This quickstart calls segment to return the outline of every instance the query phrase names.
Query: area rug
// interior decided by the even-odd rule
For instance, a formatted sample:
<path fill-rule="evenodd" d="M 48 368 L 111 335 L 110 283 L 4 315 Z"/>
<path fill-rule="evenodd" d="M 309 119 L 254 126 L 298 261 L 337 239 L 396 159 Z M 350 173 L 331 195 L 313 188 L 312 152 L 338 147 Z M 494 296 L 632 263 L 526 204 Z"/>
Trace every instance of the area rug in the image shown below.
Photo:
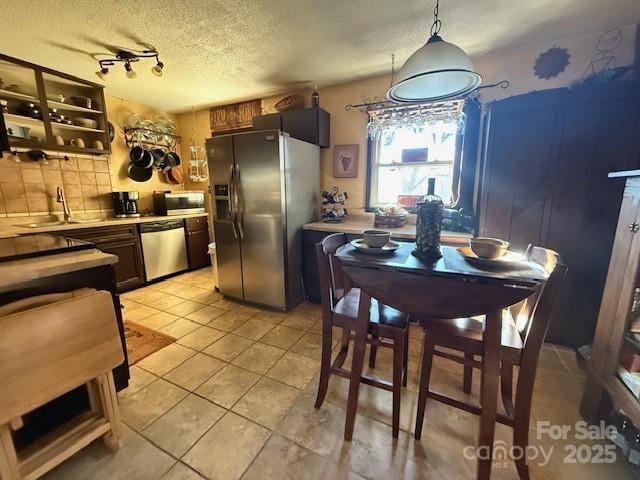
<path fill-rule="evenodd" d="M 124 321 L 125 339 L 127 347 L 128 362 L 130 366 L 134 364 L 160 349 L 176 341 L 176 339 L 146 327 L 130 321 Z"/>

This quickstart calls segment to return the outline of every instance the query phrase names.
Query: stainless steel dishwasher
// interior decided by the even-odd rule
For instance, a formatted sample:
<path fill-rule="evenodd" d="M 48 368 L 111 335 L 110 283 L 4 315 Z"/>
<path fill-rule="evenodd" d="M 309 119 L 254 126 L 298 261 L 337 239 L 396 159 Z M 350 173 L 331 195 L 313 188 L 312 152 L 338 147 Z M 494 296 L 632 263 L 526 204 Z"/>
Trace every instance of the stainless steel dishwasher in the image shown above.
<path fill-rule="evenodd" d="M 188 266 L 184 225 L 184 219 L 172 219 L 139 224 L 146 275 L 147 281 L 182 271 L 187 270 Z"/>

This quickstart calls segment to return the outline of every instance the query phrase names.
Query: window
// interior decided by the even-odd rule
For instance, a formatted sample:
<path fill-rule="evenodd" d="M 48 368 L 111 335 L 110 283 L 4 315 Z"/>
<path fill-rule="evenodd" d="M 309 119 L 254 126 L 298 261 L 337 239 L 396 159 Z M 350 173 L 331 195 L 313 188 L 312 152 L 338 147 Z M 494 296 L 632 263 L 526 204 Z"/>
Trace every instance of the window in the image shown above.
<path fill-rule="evenodd" d="M 369 132 L 375 122 L 375 137 L 369 140 L 369 161 L 368 208 L 376 208 L 398 203 L 404 206 L 410 206 L 427 193 L 428 178 L 434 177 L 436 181 L 435 193 L 441 197 L 446 205 L 453 205 L 458 199 L 458 188 L 456 184 L 460 179 L 460 161 L 462 110 L 462 103 L 446 104 L 447 110 L 442 115 L 438 112 L 432 113 L 431 107 L 418 113 L 405 107 L 400 107 L 370 114 Z"/>

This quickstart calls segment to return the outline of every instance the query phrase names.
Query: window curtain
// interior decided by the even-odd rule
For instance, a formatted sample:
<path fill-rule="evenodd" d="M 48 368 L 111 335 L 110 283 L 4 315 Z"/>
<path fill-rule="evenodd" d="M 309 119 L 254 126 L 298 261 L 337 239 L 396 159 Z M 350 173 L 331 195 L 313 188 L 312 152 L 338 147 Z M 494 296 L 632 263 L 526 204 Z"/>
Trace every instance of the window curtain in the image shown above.
<path fill-rule="evenodd" d="M 465 116 L 465 127 L 458 135 L 456 139 L 456 156 L 454 160 L 453 185 L 454 198 L 456 198 L 453 208 L 462 212 L 464 215 L 474 217 L 474 193 L 475 177 L 477 168 L 478 152 L 478 145 L 480 128 L 481 110 L 481 104 L 477 98 L 467 98 L 463 111 Z"/>

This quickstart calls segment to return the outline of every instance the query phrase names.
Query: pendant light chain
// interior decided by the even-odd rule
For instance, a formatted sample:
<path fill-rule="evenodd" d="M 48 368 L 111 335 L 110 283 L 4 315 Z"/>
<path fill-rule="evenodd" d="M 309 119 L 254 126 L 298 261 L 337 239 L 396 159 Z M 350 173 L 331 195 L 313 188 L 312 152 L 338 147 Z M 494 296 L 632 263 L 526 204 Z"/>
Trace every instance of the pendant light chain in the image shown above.
<path fill-rule="evenodd" d="M 436 4 L 434 8 L 434 20 L 430 30 L 430 34 L 431 36 L 438 35 L 441 29 L 441 22 L 438 17 L 439 13 L 439 0 L 436 0 Z"/>

